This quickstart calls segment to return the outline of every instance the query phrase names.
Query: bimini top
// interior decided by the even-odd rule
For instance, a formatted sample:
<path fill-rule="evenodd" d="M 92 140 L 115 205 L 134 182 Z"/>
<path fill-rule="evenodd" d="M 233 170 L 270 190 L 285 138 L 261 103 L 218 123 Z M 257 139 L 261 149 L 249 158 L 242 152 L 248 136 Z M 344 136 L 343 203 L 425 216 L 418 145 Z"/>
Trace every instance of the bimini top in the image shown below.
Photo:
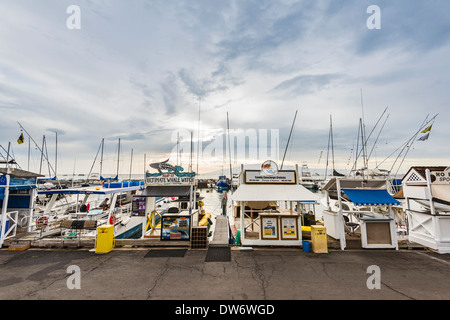
<path fill-rule="evenodd" d="M 160 186 L 156 185 L 154 186 L 147 186 L 144 190 L 140 196 L 145 197 L 189 197 L 190 193 L 191 186 L 189 185 L 180 185 Z"/>
<path fill-rule="evenodd" d="M 231 197 L 232 201 L 287 201 L 310 202 L 315 202 L 319 199 L 316 195 L 301 185 L 294 184 L 290 185 L 285 184 L 275 185 L 263 184 L 259 185 L 255 184 L 241 184 Z"/>
<path fill-rule="evenodd" d="M 388 205 L 398 205 L 401 203 L 395 199 L 384 189 L 342 189 L 352 202 L 357 205 L 367 206 Z"/>
<path fill-rule="evenodd" d="M 91 186 L 91 187 L 72 188 L 68 189 L 60 189 L 46 190 L 42 190 L 38 191 L 38 194 L 109 194 L 125 192 L 134 191 L 143 189 L 143 186 L 135 186 L 119 188 L 108 188 Z"/>

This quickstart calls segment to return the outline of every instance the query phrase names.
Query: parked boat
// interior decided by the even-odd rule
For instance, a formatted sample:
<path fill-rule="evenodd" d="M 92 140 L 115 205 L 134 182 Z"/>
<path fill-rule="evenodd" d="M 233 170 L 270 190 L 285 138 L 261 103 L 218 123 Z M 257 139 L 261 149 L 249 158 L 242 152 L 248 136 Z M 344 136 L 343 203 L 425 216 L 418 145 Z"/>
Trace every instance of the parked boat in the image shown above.
<path fill-rule="evenodd" d="M 144 186 L 143 180 L 134 182 L 128 182 L 111 184 L 106 184 L 102 186 L 92 186 L 66 189 L 46 190 L 39 191 L 38 194 L 50 195 L 51 197 L 45 208 L 44 212 L 39 212 L 37 217 L 46 217 L 54 228 L 59 228 L 62 222 L 66 221 L 63 225 L 67 229 L 62 231 L 67 234 L 72 232 L 69 222 L 80 221 L 95 221 L 95 227 L 102 225 L 115 225 L 114 234 L 116 238 L 121 238 L 140 237 L 139 232 L 142 228 L 142 221 L 135 219 L 131 216 L 131 199 L 133 194 L 136 194 L 142 190 Z M 69 195 L 73 202 L 67 202 L 67 205 L 60 206 L 55 210 L 55 205 L 61 196 L 65 197 Z M 82 233 L 86 236 L 95 236 L 95 228 L 89 228 L 94 230 L 87 230 Z M 101 203 L 104 200 L 108 200 L 106 205 Z"/>

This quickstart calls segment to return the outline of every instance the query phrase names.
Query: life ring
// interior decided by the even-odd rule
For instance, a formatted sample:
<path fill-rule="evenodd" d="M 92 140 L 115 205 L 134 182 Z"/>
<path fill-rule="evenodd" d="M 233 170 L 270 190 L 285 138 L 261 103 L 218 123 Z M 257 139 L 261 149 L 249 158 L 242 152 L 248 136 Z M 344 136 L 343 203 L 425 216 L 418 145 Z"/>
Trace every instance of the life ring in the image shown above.
<path fill-rule="evenodd" d="M 41 228 L 46 227 L 48 224 L 48 218 L 45 216 L 38 216 L 36 219 L 36 227 Z"/>
<path fill-rule="evenodd" d="M 115 224 L 116 220 L 116 216 L 115 215 L 111 215 L 109 221 L 110 224 L 113 225 Z"/>

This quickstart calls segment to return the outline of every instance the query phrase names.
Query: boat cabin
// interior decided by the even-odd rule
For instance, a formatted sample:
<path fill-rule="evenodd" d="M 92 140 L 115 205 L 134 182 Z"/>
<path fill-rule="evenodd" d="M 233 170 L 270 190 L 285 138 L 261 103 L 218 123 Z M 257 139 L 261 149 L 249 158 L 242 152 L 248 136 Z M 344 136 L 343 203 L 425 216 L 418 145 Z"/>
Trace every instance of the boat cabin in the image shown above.
<path fill-rule="evenodd" d="M 34 206 L 34 201 L 37 194 L 37 178 L 43 176 L 38 174 L 15 168 L 0 168 L 0 205 L 1 209 L 0 238 L 0 248 L 5 240 L 15 236 L 17 232 L 21 231 L 26 232 L 31 230 Z"/>

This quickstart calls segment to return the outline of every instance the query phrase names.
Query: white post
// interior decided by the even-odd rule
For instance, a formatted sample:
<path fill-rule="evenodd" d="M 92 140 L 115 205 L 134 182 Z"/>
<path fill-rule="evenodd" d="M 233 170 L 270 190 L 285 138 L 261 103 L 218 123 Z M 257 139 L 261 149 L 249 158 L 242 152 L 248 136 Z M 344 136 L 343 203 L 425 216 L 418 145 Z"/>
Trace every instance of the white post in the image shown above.
<path fill-rule="evenodd" d="M 432 216 L 432 220 L 434 231 L 434 240 L 437 244 L 439 242 L 441 237 L 440 233 L 439 218 L 436 217 L 436 212 L 433 200 L 432 190 L 431 189 L 431 177 L 430 170 L 427 168 L 425 172 L 426 173 L 427 185 L 427 195 L 429 198 L 431 212 Z"/>
<path fill-rule="evenodd" d="M 344 250 L 346 246 L 345 233 L 343 216 L 342 203 L 340 180 L 339 178 L 336 178 L 336 184 L 338 199 L 339 206 L 338 213 L 338 223 L 340 227 L 340 242 L 341 250 Z"/>
<path fill-rule="evenodd" d="M 30 197 L 30 201 L 28 217 L 27 228 L 27 232 L 31 232 L 31 228 L 32 224 L 33 215 L 35 204 L 35 199 L 37 195 L 37 193 L 36 189 L 31 189 L 30 192 L 31 193 Z"/>
<path fill-rule="evenodd" d="M 427 195 L 429 198 L 431 213 L 434 217 L 436 213 L 435 210 L 431 188 L 431 179 L 430 170 L 428 169 L 426 169 L 425 174 L 426 172 L 427 186 Z"/>
<path fill-rule="evenodd" d="M 2 247 L 6 231 L 7 211 L 9 195 L 9 188 L 10 182 L 9 167 L 7 163 L 8 168 L 7 170 L 7 174 L 5 175 L 6 179 L 6 183 L 4 192 L 4 196 L 2 208 L 1 223 L 0 244 L 0 248 Z"/>

